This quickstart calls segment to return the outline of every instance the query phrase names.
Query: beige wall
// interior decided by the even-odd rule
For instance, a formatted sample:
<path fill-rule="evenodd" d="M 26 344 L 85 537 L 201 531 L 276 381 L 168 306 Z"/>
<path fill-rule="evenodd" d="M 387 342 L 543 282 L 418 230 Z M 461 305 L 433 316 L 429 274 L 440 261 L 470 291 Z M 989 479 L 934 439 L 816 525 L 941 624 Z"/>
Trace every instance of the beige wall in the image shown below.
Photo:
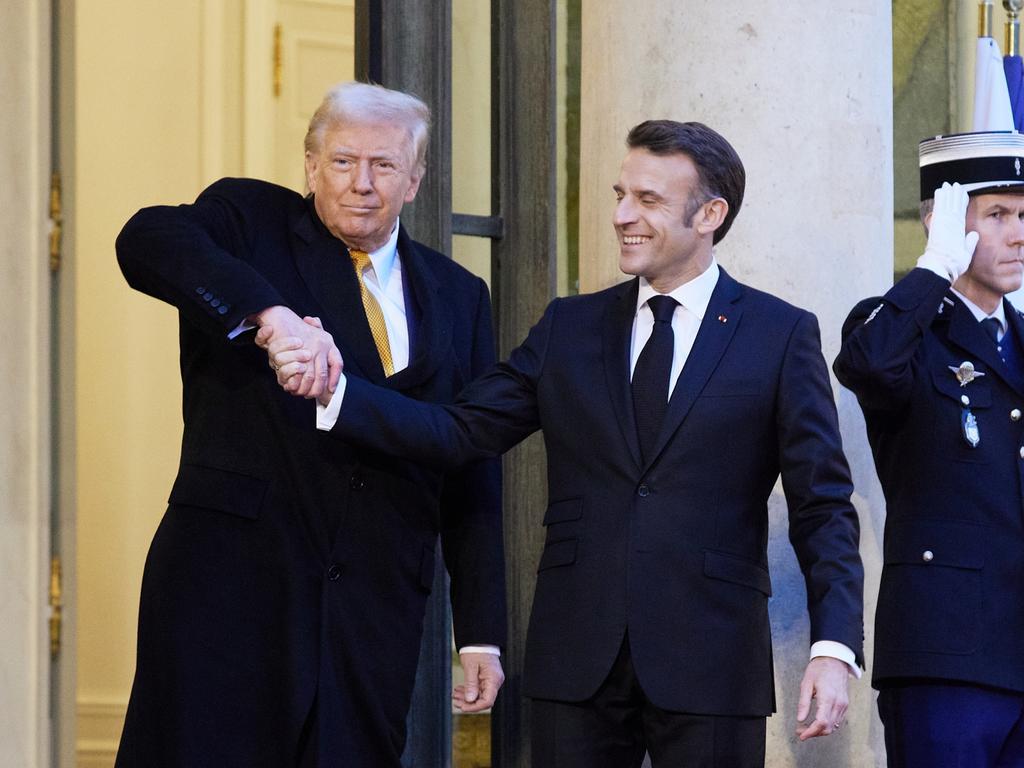
<path fill-rule="evenodd" d="M 49 16 L 30 0 L 6 0 L 0 11 L 0 161 L 4 182 L 0 187 L 0 322 L 5 340 L 0 346 L 0 766 L 32 766 L 49 764 L 48 706 L 49 660 L 45 607 L 49 553 L 49 333 L 49 280 L 46 249 L 47 194 L 49 178 Z"/>
<path fill-rule="evenodd" d="M 115 263 L 114 240 L 122 224 L 142 205 L 190 200 L 201 187 L 200 127 L 201 123 L 200 54 L 202 2 L 193 0 L 168 3 L 157 0 L 98 0 L 78 4 L 74 21 L 76 56 L 75 105 L 78 130 L 74 140 L 74 194 L 77 201 L 75 315 L 78 545 L 78 689 L 80 765 L 109 765 L 119 734 L 134 667 L 137 606 L 144 557 L 175 473 L 181 430 L 176 318 L 173 309 L 129 290 Z"/>

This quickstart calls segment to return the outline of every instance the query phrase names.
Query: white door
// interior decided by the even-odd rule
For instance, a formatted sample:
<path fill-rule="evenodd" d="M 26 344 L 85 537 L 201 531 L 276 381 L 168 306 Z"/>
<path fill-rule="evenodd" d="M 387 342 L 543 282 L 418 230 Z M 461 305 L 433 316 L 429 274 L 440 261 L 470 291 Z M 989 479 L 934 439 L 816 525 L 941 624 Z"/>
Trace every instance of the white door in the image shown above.
<path fill-rule="evenodd" d="M 301 192 L 305 190 L 303 167 L 303 141 L 310 117 L 331 85 L 354 77 L 355 33 L 354 0 L 250 0 L 246 42 L 246 92 L 249 97 L 245 117 L 245 175 L 268 179 Z"/>

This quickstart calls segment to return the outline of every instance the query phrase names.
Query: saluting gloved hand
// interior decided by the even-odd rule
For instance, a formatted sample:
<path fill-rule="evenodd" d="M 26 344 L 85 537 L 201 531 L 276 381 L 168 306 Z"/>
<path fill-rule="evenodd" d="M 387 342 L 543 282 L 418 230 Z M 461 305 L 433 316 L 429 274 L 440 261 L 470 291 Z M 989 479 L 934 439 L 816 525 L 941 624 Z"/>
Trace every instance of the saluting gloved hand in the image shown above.
<path fill-rule="evenodd" d="M 954 282 L 969 266 L 980 235 L 976 232 L 965 233 L 967 208 L 969 201 L 968 193 L 957 183 L 951 184 L 947 182 L 934 192 L 934 206 L 931 216 L 927 245 L 924 254 L 918 259 L 917 266 L 930 270 Z"/>

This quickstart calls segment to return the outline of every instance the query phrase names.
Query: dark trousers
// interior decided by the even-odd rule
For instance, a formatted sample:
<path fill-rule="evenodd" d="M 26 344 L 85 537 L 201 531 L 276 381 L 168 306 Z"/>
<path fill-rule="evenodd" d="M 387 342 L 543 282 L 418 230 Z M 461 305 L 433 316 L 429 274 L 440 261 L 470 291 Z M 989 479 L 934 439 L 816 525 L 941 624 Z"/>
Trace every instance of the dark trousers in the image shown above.
<path fill-rule="evenodd" d="M 1024 768 L 1024 694 L 952 682 L 922 680 L 909 682 L 884 688 L 879 692 L 878 709 L 883 724 L 889 768 Z"/>
<path fill-rule="evenodd" d="M 627 637 L 607 679 L 592 699 L 579 703 L 532 700 L 532 768 L 638 768 L 649 750 L 654 768 L 764 768 L 766 718 L 698 715 L 674 712 L 658 708 L 647 699 L 640 687 L 633 668 Z"/>

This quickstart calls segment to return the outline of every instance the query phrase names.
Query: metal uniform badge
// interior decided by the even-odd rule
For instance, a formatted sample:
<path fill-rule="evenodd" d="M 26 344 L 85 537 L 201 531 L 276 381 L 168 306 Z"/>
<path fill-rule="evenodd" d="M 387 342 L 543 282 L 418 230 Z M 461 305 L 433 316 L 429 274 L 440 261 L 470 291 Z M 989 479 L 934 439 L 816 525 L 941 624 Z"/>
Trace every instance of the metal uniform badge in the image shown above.
<path fill-rule="evenodd" d="M 958 366 L 948 366 L 949 370 L 953 372 L 959 382 L 961 387 L 965 387 L 976 379 L 987 375 L 983 372 L 977 371 L 973 363 L 969 361 L 964 361 Z"/>
<path fill-rule="evenodd" d="M 975 449 L 980 442 L 980 430 L 975 416 L 969 406 L 970 400 L 965 394 L 961 399 L 963 406 L 961 413 L 961 429 L 964 440 Z M 977 379 L 986 375 L 985 372 L 977 371 L 972 361 L 963 361 L 957 366 L 951 365 L 947 367 L 953 372 L 960 384 L 961 388 L 965 387 Z"/>
<path fill-rule="evenodd" d="M 972 448 L 976 448 L 980 441 L 980 433 L 976 418 L 969 408 L 965 407 L 962 411 L 961 424 L 963 436 L 965 440 Z"/>

